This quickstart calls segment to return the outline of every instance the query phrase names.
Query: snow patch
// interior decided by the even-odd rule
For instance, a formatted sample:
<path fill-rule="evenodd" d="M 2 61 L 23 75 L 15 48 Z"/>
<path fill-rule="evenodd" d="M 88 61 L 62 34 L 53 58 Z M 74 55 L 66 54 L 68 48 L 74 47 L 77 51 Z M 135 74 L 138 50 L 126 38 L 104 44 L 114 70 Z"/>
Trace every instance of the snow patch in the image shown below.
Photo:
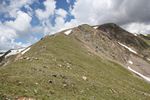
<path fill-rule="evenodd" d="M 129 60 L 128 62 L 129 64 L 133 64 L 133 62 Z"/>
<path fill-rule="evenodd" d="M 143 34 L 144 36 L 148 36 L 148 34 Z"/>
<path fill-rule="evenodd" d="M 96 26 L 92 28 L 96 29 L 99 28 L 97 27 L 99 26 Z"/>
<path fill-rule="evenodd" d="M 135 33 L 133 35 L 135 36 L 139 36 Z"/>
<path fill-rule="evenodd" d="M 21 52 L 22 55 L 29 51 L 30 49 L 30 47 L 27 48 Z"/>
<path fill-rule="evenodd" d="M 65 35 L 69 35 L 72 31 L 73 30 L 68 30 L 64 32 Z"/>
<path fill-rule="evenodd" d="M 138 53 L 129 47 L 119 42 L 118 41 L 119 44 L 127 49 L 131 52 L 136 54 Z"/>
<path fill-rule="evenodd" d="M 23 49 L 11 50 L 11 52 L 10 53 L 6 55 L 6 57 L 10 56 L 15 55 L 23 51 L 24 49 L 23 47 Z"/>
<path fill-rule="evenodd" d="M 83 81 L 84 80 L 87 80 L 87 77 L 86 76 L 82 76 Z"/>
<path fill-rule="evenodd" d="M 147 58 L 148 61 L 150 61 L 150 58 Z"/>
<path fill-rule="evenodd" d="M 134 70 L 130 67 L 128 65 L 128 69 L 141 77 L 146 80 L 150 82 L 150 78 L 145 76 L 138 72 Z"/>
<path fill-rule="evenodd" d="M 4 55 L 2 54 L 0 54 L 0 57 Z"/>
<path fill-rule="evenodd" d="M 4 57 L 7 57 L 21 53 L 22 55 L 31 49 L 29 48 L 24 48 L 20 49 L 15 49 L 17 50 L 13 49 L 9 51 L 11 52 L 9 53 Z M 4 55 L 6 53 L 2 53 L 1 55 L 0 53 L 0 57 Z"/>

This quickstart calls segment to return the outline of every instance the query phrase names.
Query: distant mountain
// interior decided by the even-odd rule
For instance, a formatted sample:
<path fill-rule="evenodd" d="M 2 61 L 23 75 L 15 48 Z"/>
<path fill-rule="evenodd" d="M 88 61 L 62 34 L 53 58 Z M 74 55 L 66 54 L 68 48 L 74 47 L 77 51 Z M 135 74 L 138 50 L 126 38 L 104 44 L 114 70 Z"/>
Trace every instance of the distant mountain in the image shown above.
<path fill-rule="evenodd" d="M 107 24 L 101 25 L 98 29 L 105 31 L 110 38 L 118 41 L 130 46 L 134 46 L 133 47 L 138 49 L 140 50 L 143 49 L 141 50 L 145 49 L 149 47 L 150 46 L 143 41 L 143 40 L 136 36 L 128 32 L 117 25 L 112 23 Z"/>
<path fill-rule="evenodd" d="M 113 23 L 106 23 L 108 24 L 92 26 L 85 24 L 69 29 L 63 31 L 50 36 L 43 37 L 40 41 L 12 55 L 7 55 L 11 53 L 9 53 L 1 60 L 0 75 L 0 99 L 4 100 L 6 99 L 14 99 L 21 100 L 23 99 L 30 100 L 34 99 L 41 100 L 102 100 L 100 99 L 109 100 L 121 100 L 125 99 L 134 100 L 148 100 L 150 97 L 150 51 L 149 36 L 138 35 L 136 36 L 128 32 L 117 25 Z"/>

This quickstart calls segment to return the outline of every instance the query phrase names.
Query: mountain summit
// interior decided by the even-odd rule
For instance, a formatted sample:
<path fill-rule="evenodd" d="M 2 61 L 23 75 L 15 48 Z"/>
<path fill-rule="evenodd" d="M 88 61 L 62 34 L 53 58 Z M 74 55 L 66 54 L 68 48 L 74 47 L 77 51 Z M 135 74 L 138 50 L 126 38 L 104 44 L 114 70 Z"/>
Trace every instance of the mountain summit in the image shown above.
<path fill-rule="evenodd" d="M 43 38 L 38 42 L 34 44 L 29 47 L 19 50 L 9 50 L 9 52 L 4 53 L 0 58 L 0 99 L 5 100 L 6 98 L 11 99 L 15 99 L 20 100 L 24 99 L 29 100 L 64 100 L 62 99 L 71 100 L 99 100 L 103 99 L 108 100 L 108 99 L 115 100 L 129 99 L 130 100 L 136 100 L 140 99 L 145 100 L 150 98 L 150 44 L 148 36 L 135 35 L 128 32 L 117 25 L 113 23 L 109 23 L 102 25 L 92 26 L 85 24 L 79 26 L 74 28 L 65 30 L 50 36 L 47 36 Z"/>

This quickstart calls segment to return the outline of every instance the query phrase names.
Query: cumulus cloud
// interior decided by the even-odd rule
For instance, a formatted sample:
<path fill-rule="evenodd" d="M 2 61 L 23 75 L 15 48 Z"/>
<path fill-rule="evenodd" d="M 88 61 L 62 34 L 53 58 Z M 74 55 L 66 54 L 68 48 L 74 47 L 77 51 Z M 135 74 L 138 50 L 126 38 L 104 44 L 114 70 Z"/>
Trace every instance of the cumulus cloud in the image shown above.
<path fill-rule="evenodd" d="M 18 16 L 17 15 L 17 13 L 20 9 L 20 8 L 24 6 L 24 5 L 31 4 L 36 0 L 9 0 L 9 4 L 6 4 L 6 1 L 4 0 L 2 4 L 0 4 L 0 10 L 1 8 L 0 12 L 7 13 L 8 15 L 7 16 L 11 17 L 9 16 L 14 17 Z"/>
<path fill-rule="evenodd" d="M 56 13 L 57 15 L 62 17 L 65 18 L 67 14 L 67 13 L 68 12 L 63 9 L 60 9 L 56 10 Z"/>
<path fill-rule="evenodd" d="M 9 48 L 21 46 L 26 46 L 36 41 L 37 41 L 36 35 L 41 35 L 40 32 L 43 35 L 52 34 L 65 29 L 77 26 L 78 25 L 85 23 L 92 25 L 107 23 L 113 22 L 121 26 L 131 32 L 136 33 L 150 33 L 150 19 L 149 21 L 150 15 L 150 1 L 148 0 L 76 0 L 74 4 L 75 5 L 69 5 L 69 10 L 67 11 L 62 8 L 57 7 L 56 2 L 59 2 L 59 0 L 45 0 L 42 4 L 44 7 L 44 9 L 40 8 L 41 7 L 34 9 L 29 6 L 34 2 L 39 2 L 36 0 L 10 0 L 10 2 L 8 5 L 4 0 L 0 5 L 0 14 L 5 12 L 5 17 L 10 18 L 15 18 L 12 20 L 7 20 L 3 22 L 0 21 L 0 49 L 4 49 Z M 33 26 L 32 27 L 31 22 L 35 16 L 39 19 L 39 24 Z M 15 42 L 19 38 L 25 38 L 28 43 Z M 23 7 L 28 10 L 26 12 L 22 11 L 21 12 L 21 7 Z M 66 0 L 68 4 L 72 4 L 72 0 Z M 73 16 L 74 18 L 67 20 L 68 16 Z"/>
<path fill-rule="evenodd" d="M 79 21 L 80 23 L 97 24 L 101 24 L 105 23 L 112 22 L 116 23 L 122 26 L 134 23 L 139 23 L 145 25 L 144 23 L 149 24 L 150 24 L 150 19 L 149 21 L 150 13 L 147 12 L 150 12 L 150 1 L 146 0 L 121 0 L 123 1 L 117 0 L 77 0 L 72 11 L 72 15 L 74 15 L 75 19 Z M 132 28 L 136 28 L 138 27 L 134 27 Z"/>
<path fill-rule="evenodd" d="M 14 38 L 17 36 L 16 31 L 6 26 L 4 26 L 1 22 L 0 25 L 0 50 L 2 50 L 12 48 L 17 46 L 17 43 L 14 43 Z"/>
<path fill-rule="evenodd" d="M 66 0 L 67 4 L 68 3 L 72 2 L 70 0 Z"/>
<path fill-rule="evenodd" d="M 142 33 L 146 34 L 150 34 L 150 25 L 149 24 L 139 23 L 132 23 L 130 24 L 124 25 L 123 27 L 129 31 L 133 33 L 137 33 L 142 34 Z"/>
<path fill-rule="evenodd" d="M 18 11 L 17 14 L 17 18 L 13 21 L 9 21 L 5 22 L 5 25 L 9 26 L 11 28 L 15 29 L 16 31 L 23 32 L 27 31 L 28 28 L 31 27 L 30 24 L 32 18 L 26 13 L 22 12 L 23 11 Z"/>
<path fill-rule="evenodd" d="M 49 15 L 53 15 L 56 7 L 56 1 L 52 0 L 47 0 L 44 2 L 45 10 L 39 9 L 36 10 L 36 14 L 39 19 L 42 20 L 47 19 L 51 16 Z"/>
<path fill-rule="evenodd" d="M 30 23 L 32 18 L 26 13 L 21 11 L 18 11 L 16 17 L 17 18 L 13 21 L 5 21 L 4 23 L 0 23 L 0 49 L 16 48 L 20 47 L 25 46 L 28 44 L 29 44 L 31 43 L 24 44 L 20 42 L 15 42 L 15 38 L 16 39 L 23 36 L 28 35 L 27 32 L 30 32 L 28 31 L 31 27 Z"/>

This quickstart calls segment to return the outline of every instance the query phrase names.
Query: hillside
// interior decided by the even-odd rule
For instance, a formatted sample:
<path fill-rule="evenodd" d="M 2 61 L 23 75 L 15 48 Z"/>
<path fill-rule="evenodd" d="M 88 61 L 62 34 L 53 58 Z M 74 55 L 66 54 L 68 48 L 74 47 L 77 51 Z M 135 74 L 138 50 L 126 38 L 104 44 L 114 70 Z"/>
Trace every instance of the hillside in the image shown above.
<path fill-rule="evenodd" d="M 77 27 L 60 32 L 53 35 L 44 37 L 38 42 L 27 48 L 31 48 L 26 50 L 26 52 L 22 51 L 14 55 L 4 58 L 3 63 L 0 68 L 0 100 L 12 99 L 22 100 L 22 98 L 29 100 L 81 100 L 144 100 L 148 100 L 150 97 L 150 84 L 142 78 L 133 73 L 128 69 L 129 67 L 139 72 L 146 77 L 150 77 L 150 63 L 148 59 L 149 52 L 145 52 L 149 50 L 149 46 L 144 40 L 140 38 L 135 36 L 128 32 L 127 36 L 126 35 L 116 34 L 121 32 L 111 31 L 114 35 L 110 34 L 104 30 L 108 27 L 97 26 L 96 28 L 85 24 Z M 129 42 L 127 37 L 132 38 Z M 119 31 L 124 32 L 124 29 Z M 132 48 L 127 48 L 127 46 Z"/>
<path fill-rule="evenodd" d="M 148 43 L 150 46 L 150 34 L 146 35 L 139 34 L 138 37 L 142 38 L 142 39 Z"/>

